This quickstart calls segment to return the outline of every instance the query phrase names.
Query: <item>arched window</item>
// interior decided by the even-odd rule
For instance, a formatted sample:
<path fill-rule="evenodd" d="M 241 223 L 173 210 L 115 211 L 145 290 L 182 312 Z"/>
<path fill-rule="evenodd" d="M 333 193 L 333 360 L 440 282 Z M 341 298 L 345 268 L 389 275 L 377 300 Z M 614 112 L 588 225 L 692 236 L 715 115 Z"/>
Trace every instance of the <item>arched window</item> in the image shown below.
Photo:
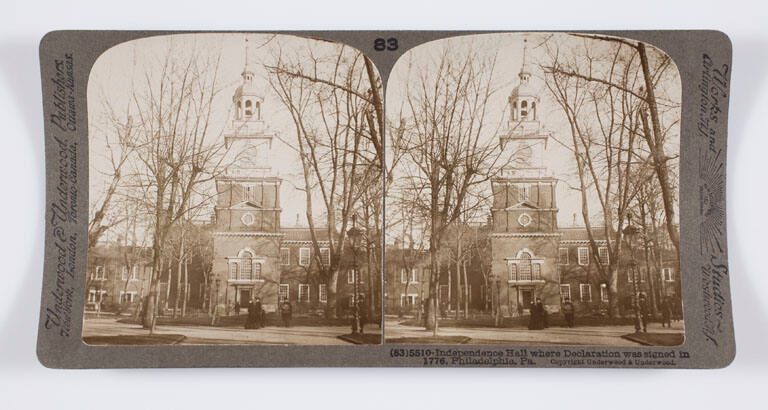
<path fill-rule="evenodd" d="M 536 120 L 537 113 L 536 112 L 536 103 L 534 102 L 533 101 L 531 105 L 532 119 L 535 120 Z"/>
<path fill-rule="evenodd" d="M 527 106 L 527 101 L 523 100 L 520 105 L 521 109 L 520 115 L 521 119 L 523 119 L 527 118 L 527 110 L 528 104 Z"/>
<path fill-rule="evenodd" d="M 261 114 L 260 103 L 258 102 L 255 103 L 255 108 L 256 118 L 259 120 L 261 120 Z"/>
<path fill-rule="evenodd" d="M 245 103 L 245 116 L 247 117 L 251 117 L 253 114 L 252 104 L 251 100 L 246 100 Z"/>
<path fill-rule="evenodd" d="M 240 280 L 252 280 L 252 255 L 249 251 L 242 252 L 241 261 Z"/>
<path fill-rule="evenodd" d="M 526 252 L 522 252 L 520 256 L 519 269 L 519 280 L 532 280 L 531 274 L 532 270 L 531 257 L 530 253 Z"/>
<path fill-rule="evenodd" d="M 232 280 L 236 280 L 238 276 L 238 264 L 235 262 L 231 262 L 230 265 L 230 273 L 229 278 Z"/>
<path fill-rule="evenodd" d="M 512 120 L 517 120 L 517 104 L 518 103 L 514 102 L 512 104 Z"/>

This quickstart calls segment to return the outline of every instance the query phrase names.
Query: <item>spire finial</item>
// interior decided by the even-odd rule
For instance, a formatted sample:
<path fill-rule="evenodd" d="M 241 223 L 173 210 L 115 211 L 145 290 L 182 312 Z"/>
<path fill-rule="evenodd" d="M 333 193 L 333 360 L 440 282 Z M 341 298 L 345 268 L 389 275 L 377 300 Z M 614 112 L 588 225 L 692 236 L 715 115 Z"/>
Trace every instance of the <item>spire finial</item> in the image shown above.
<path fill-rule="evenodd" d="M 245 40 L 245 66 L 249 65 L 248 64 L 248 39 L 246 35 Z"/>

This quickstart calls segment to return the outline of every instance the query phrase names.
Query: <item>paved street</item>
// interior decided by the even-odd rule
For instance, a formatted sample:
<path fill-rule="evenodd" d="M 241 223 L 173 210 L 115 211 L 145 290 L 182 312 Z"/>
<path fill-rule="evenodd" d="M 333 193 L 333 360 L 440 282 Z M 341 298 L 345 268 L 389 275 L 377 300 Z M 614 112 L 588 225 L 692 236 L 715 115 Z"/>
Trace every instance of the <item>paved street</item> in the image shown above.
<path fill-rule="evenodd" d="M 532 331 L 524 328 L 493 328 L 485 327 L 463 328 L 439 327 L 439 336 L 465 336 L 477 341 L 493 341 L 524 344 L 554 344 L 587 345 L 636 346 L 640 344 L 621 338 L 622 335 L 635 332 L 633 326 L 587 326 L 572 328 L 553 327 L 545 329 Z M 385 324 L 385 335 L 388 340 L 406 337 L 432 337 L 432 331 L 428 331 L 421 327 L 401 325 L 402 319 L 387 317 Z M 663 328 L 657 323 L 652 323 L 648 328 L 648 332 L 657 333 L 684 333 L 683 322 L 673 323 L 672 328 Z"/>
<path fill-rule="evenodd" d="M 345 326 L 331 326 L 321 327 L 299 326 L 289 328 L 273 327 L 251 330 L 240 328 L 230 328 L 199 326 L 177 326 L 157 325 L 155 334 L 180 334 L 186 337 L 180 344 L 294 344 L 317 345 L 342 345 L 350 343 L 340 340 L 337 336 L 350 333 L 350 328 Z M 89 319 L 84 322 L 83 337 L 96 336 L 146 335 L 147 331 L 138 325 L 119 323 L 113 318 L 104 318 L 100 319 Z M 376 326 L 375 331 L 379 330 Z"/>

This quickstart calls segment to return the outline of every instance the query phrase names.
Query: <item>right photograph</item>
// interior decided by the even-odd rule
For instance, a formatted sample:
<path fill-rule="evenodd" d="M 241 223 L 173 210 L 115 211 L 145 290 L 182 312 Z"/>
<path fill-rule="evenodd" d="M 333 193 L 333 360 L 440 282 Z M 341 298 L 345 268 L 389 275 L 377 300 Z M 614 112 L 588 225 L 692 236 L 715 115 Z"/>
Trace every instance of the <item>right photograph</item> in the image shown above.
<path fill-rule="evenodd" d="M 675 346 L 683 343 L 685 331 L 681 285 L 679 206 L 681 83 L 678 67 L 664 51 L 634 39 L 599 35 L 537 32 L 468 35 L 433 41 L 408 50 L 395 64 L 386 87 L 387 166 L 385 282 L 385 342 L 417 344 L 515 344 L 536 345 Z"/>

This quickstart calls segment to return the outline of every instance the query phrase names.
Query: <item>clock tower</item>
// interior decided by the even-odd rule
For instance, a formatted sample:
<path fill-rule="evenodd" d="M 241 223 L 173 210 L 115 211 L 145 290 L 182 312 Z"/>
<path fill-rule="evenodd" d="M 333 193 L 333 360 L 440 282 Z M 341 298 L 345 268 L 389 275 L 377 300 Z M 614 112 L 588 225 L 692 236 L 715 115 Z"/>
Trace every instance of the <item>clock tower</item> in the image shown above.
<path fill-rule="evenodd" d="M 508 99 L 510 112 L 508 128 L 498 136 L 503 165 L 492 182 L 493 197 L 491 246 L 492 250 L 492 275 L 499 288 L 500 302 L 504 315 L 515 316 L 526 313 L 539 297 L 548 311 L 558 311 L 560 303 L 557 265 L 558 245 L 560 234 L 557 229 L 556 180 L 549 174 L 545 162 L 547 144 L 550 134 L 542 127 L 539 117 L 539 96 L 531 82 L 531 69 L 526 59 L 527 45 L 524 41 L 522 66 L 518 75 L 519 83 L 512 91 Z"/>
<path fill-rule="evenodd" d="M 273 171 L 270 161 L 273 141 L 277 134 L 265 124 L 263 116 L 263 96 L 254 83 L 255 74 L 248 62 L 248 48 L 246 43 L 246 60 L 241 76 L 241 83 L 233 93 L 229 116 L 223 134 L 226 151 L 226 171 L 216 179 L 217 199 L 215 209 L 214 256 L 213 269 L 217 298 L 214 302 L 226 309 L 236 304 L 246 306 L 251 299 L 258 297 L 266 311 L 273 312 L 277 308 L 280 277 L 279 253 L 282 234 L 280 228 L 280 192 L 281 180 Z"/>

